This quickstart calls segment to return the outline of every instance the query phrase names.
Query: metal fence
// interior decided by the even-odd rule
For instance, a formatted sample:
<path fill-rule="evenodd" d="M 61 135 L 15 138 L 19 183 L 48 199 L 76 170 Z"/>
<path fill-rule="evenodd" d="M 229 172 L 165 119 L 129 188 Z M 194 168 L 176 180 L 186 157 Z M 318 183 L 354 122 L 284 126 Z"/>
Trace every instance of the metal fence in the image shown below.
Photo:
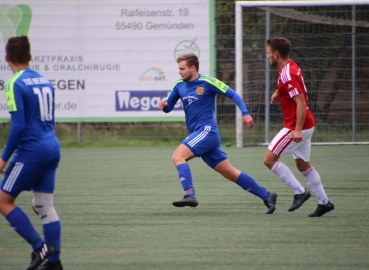
<path fill-rule="evenodd" d="M 283 123 L 279 104 L 269 104 L 270 94 L 275 91 L 278 74 L 278 70 L 270 68 L 266 58 L 265 42 L 267 37 L 280 36 L 288 38 L 292 44 L 291 58 L 298 63 L 302 70 L 309 95 L 309 105 L 317 121 L 316 129 L 313 138 L 313 142 L 329 143 L 340 142 L 369 142 L 369 109 L 367 105 L 369 100 L 368 74 L 369 62 L 369 5 L 348 6 L 264 7 L 251 7 L 242 9 L 243 19 L 242 25 L 243 53 L 242 65 L 243 87 L 243 98 L 256 122 L 255 128 L 251 131 L 245 131 L 243 135 L 244 144 L 266 143 L 270 141 L 277 131 L 281 128 Z M 222 2 L 217 1 L 217 76 L 235 89 L 235 61 L 237 56 L 235 52 L 235 6 L 233 1 Z M 235 128 L 231 120 L 234 113 L 234 108 L 228 100 L 219 99 L 218 108 L 218 121 L 230 130 Z"/>

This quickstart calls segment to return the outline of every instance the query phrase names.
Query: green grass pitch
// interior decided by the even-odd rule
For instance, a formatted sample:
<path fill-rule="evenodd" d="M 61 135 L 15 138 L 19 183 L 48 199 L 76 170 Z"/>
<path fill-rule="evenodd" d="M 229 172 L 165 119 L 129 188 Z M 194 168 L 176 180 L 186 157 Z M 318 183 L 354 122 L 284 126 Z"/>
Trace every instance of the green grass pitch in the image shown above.
<path fill-rule="evenodd" d="M 312 146 L 311 162 L 320 174 L 327 194 L 337 208 L 321 218 L 307 218 L 308 214 L 315 210 L 317 203 L 314 195 L 299 209 L 292 213 L 287 211 L 293 199 L 293 192 L 263 165 L 263 157 L 266 147 L 224 148 L 233 166 L 250 174 L 263 186 L 278 193 L 277 210 L 273 215 L 266 215 L 266 208 L 261 200 L 225 179 L 211 169 L 199 158 L 190 161 L 199 206 L 195 208 L 174 208 L 171 202 L 182 197 L 183 192 L 171 159 L 175 147 L 147 147 L 62 149 L 62 160 L 58 169 L 55 202 L 62 224 L 62 250 L 61 259 L 66 270 L 147 269 L 261 269 L 326 270 L 369 269 L 369 145 L 354 145 L 350 146 Z M 0 270 L 23 269 L 29 264 L 31 247 L 14 232 L 5 219 L 0 217 Z M 17 200 L 17 204 L 30 216 L 36 228 L 41 233 L 41 222 L 31 209 L 31 192 L 23 192 Z M 307 187 L 304 179 L 296 170 L 291 155 L 281 158 L 293 171 L 302 184 Z"/>

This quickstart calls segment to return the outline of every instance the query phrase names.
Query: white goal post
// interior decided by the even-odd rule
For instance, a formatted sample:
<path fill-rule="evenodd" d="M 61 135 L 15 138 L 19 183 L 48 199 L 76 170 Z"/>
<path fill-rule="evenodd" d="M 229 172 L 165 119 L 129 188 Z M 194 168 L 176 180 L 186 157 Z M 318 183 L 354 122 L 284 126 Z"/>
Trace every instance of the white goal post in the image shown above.
<path fill-rule="evenodd" d="M 236 76 L 235 89 L 240 96 L 243 97 L 243 17 L 242 8 L 259 7 L 269 8 L 270 7 L 297 7 L 320 6 L 346 6 L 369 5 L 369 0 L 339 0 L 341 1 L 333 0 L 312 1 L 306 0 L 308 1 L 236 1 L 235 4 L 235 68 Z M 243 125 L 242 116 L 239 110 L 236 110 L 236 147 L 243 147 Z M 270 97 L 269 88 L 269 63 L 265 58 L 266 77 L 265 94 L 268 101 Z M 266 108 L 266 113 L 265 117 L 269 118 L 269 108 Z M 266 118 L 266 134 L 268 133 L 267 120 Z M 269 39 L 269 34 L 266 30 L 266 39 Z M 267 136 L 265 136 L 265 144 L 269 143 L 268 142 Z"/>

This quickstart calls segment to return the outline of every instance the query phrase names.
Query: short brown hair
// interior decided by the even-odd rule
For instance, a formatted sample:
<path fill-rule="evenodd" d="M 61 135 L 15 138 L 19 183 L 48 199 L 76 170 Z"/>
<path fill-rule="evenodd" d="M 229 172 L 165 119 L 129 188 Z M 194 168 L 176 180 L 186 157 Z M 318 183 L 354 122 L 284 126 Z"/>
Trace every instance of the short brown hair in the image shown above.
<path fill-rule="evenodd" d="M 290 51 L 291 43 L 288 39 L 281 37 L 273 37 L 275 38 L 271 38 L 266 41 L 266 45 L 270 47 L 273 52 L 277 50 L 282 58 L 286 58 L 289 57 Z"/>
<path fill-rule="evenodd" d="M 10 61 L 15 64 L 27 64 L 30 60 L 30 44 L 27 36 L 15 36 L 17 37 L 12 37 L 8 39 L 8 42 L 6 46 L 6 53 Z"/>
<path fill-rule="evenodd" d="M 187 66 L 190 67 L 195 66 L 197 72 L 198 70 L 199 72 L 199 62 L 198 57 L 194 54 L 186 54 L 177 58 L 177 63 L 182 62 L 180 61 L 185 61 L 187 62 Z"/>

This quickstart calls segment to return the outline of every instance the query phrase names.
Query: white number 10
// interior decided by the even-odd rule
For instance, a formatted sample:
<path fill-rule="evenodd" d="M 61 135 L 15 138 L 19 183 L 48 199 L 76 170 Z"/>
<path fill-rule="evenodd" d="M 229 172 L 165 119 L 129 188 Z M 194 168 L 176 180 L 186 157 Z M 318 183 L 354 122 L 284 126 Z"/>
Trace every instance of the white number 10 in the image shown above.
<path fill-rule="evenodd" d="M 52 120 L 53 102 L 53 98 L 51 90 L 49 87 L 42 87 L 42 89 L 34 87 L 33 90 L 35 95 L 37 95 L 39 101 L 41 121 L 50 121 Z"/>

